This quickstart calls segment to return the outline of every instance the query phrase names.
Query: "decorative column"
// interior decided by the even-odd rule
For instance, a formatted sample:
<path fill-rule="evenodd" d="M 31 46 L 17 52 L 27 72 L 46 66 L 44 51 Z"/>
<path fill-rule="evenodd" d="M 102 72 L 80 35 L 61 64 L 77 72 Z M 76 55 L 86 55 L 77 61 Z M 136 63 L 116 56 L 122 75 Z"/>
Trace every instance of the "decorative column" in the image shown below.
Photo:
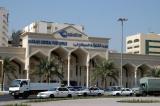
<path fill-rule="evenodd" d="M 70 59 L 71 57 L 69 53 L 68 58 L 68 76 L 67 85 L 70 86 Z"/>
<path fill-rule="evenodd" d="M 26 74 L 27 72 L 26 78 L 29 79 L 29 63 L 30 55 L 29 57 L 30 52 L 30 48 L 29 41 L 30 37 L 29 39 L 28 35 L 25 37 L 23 37 L 22 42 L 22 47 L 25 48 L 26 48 L 25 57 L 25 68 Z"/>
<path fill-rule="evenodd" d="M 86 79 L 87 77 L 86 82 L 86 86 L 88 89 L 89 85 L 89 57 L 90 59 L 89 54 L 88 52 L 86 65 L 87 70 L 87 74 Z"/>
<path fill-rule="evenodd" d="M 135 67 L 134 74 L 135 86 L 136 88 L 137 84 L 137 67 Z"/>
<path fill-rule="evenodd" d="M 27 76 L 26 74 L 26 79 L 29 79 L 29 58 L 27 57 L 25 61 L 25 68 L 26 72 Z"/>

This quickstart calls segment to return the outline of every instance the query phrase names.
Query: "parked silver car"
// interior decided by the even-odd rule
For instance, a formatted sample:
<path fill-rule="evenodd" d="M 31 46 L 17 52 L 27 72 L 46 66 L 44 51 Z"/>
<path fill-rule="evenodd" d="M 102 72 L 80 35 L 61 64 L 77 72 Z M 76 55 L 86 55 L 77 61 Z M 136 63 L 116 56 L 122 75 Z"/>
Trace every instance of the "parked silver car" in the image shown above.
<path fill-rule="evenodd" d="M 101 89 L 97 87 L 91 87 L 89 88 L 85 88 L 78 91 L 77 92 L 77 93 L 80 97 L 81 95 L 85 96 L 89 95 L 90 96 L 99 96 L 104 95 L 104 90 Z"/>
<path fill-rule="evenodd" d="M 48 98 L 51 97 L 49 98 L 60 97 L 69 97 L 76 96 L 76 92 L 74 91 L 72 91 L 65 87 L 56 87 L 58 88 L 54 88 L 47 91 L 38 93 L 37 98 Z"/>
<path fill-rule="evenodd" d="M 142 91 L 140 87 L 134 87 L 133 89 L 132 87 L 133 94 L 136 96 L 141 96 L 142 95 Z"/>
<path fill-rule="evenodd" d="M 106 88 L 105 91 L 104 95 L 111 96 L 109 95 L 114 96 L 120 96 L 121 95 L 121 91 L 122 87 L 118 86 L 110 86 Z"/>
<path fill-rule="evenodd" d="M 124 96 L 132 96 L 133 95 L 133 91 L 129 88 L 122 88 L 121 91 L 121 95 Z"/>

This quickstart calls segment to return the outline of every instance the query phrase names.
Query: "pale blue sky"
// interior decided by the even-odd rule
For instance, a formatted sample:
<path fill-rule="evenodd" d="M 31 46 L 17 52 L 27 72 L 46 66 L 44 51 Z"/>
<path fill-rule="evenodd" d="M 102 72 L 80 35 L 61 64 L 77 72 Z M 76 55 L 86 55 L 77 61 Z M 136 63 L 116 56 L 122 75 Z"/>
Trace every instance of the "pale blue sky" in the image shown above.
<path fill-rule="evenodd" d="M 120 51 L 121 39 L 121 26 L 120 22 L 116 22 L 119 17 L 125 17 L 129 20 L 125 23 L 124 28 L 124 36 L 126 36 L 138 33 L 147 33 L 151 32 L 160 33 L 160 0 L 0 0 L 0 6 L 5 7 L 9 10 L 10 15 L 9 20 L 10 31 L 20 29 L 34 21 L 40 20 L 44 20 L 53 22 L 66 23 L 80 24 L 85 26 L 85 30 L 86 34 L 93 36 L 106 37 L 112 38 L 111 39 L 109 47 L 110 49 L 114 49 L 118 51 Z"/>

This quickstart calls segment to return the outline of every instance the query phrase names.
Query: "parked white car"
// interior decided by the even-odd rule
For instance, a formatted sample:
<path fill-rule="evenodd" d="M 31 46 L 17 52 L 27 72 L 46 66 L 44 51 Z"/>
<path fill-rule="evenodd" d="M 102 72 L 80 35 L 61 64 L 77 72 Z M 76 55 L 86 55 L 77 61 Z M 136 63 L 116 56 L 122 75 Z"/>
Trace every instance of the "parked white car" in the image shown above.
<path fill-rule="evenodd" d="M 132 96 L 133 95 L 133 91 L 129 88 L 121 88 L 115 89 L 109 88 L 111 89 L 106 89 L 105 91 L 105 95 L 119 96 Z"/>
<path fill-rule="evenodd" d="M 91 87 L 89 88 L 90 94 L 88 95 L 94 95 L 99 96 L 104 95 L 104 90 L 101 89 L 97 87 Z"/>
<path fill-rule="evenodd" d="M 54 88 L 47 91 L 38 93 L 37 98 L 48 98 L 61 97 L 69 97 L 76 96 L 76 92 L 74 91 L 72 91 L 65 87 L 56 87 L 58 88 Z"/>
<path fill-rule="evenodd" d="M 99 89 L 101 88 L 95 87 L 89 87 L 91 88 L 87 88 L 77 91 L 77 93 L 80 97 L 81 95 L 84 96 L 90 96 L 88 95 L 93 96 L 100 96 L 104 94 L 104 90 Z"/>
<path fill-rule="evenodd" d="M 121 91 L 121 95 L 124 96 L 132 96 L 133 95 L 133 91 L 129 88 L 122 88 Z"/>
<path fill-rule="evenodd" d="M 109 95 L 114 96 L 120 96 L 121 95 L 121 91 L 122 87 L 118 86 L 110 86 L 106 88 L 105 91 L 104 95 L 111 96 Z"/>
<path fill-rule="evenodd" d="M 86 96 L 90 94 L 90 92 L 88 88 L 83 88 L 85 89 L 79 89 L 81 90 L 77 91 L 77 95 L 80 96 Z"/>
<path fill-rule="evenodd" d="M 132 87 L 133 94 L 136 96 L 141 96 L 142 95 L 142 91 L 140 87 L 134 87 L 133 89 Z"/>

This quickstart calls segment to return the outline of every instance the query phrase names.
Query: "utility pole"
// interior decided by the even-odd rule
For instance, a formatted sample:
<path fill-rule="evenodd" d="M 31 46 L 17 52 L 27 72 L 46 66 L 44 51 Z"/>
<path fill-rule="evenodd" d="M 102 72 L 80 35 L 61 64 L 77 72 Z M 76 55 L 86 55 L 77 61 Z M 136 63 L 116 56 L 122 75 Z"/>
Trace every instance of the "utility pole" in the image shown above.
<path fill-rule="evenodd" d="M 120 73 L 120 81 L 119 85 L 122 86 L 123 86 L 123 81 L 122 83 L 123 79 L 123 26 L 125 21 L 128 21 L 128 19 L 124 18 L 119 18 L 118 21 L 121 22 L 121 28 L 122 26 L 121 32 L 122 30 L 121 37 L 121 64 L 120 68 L 121 66 Z"/>

